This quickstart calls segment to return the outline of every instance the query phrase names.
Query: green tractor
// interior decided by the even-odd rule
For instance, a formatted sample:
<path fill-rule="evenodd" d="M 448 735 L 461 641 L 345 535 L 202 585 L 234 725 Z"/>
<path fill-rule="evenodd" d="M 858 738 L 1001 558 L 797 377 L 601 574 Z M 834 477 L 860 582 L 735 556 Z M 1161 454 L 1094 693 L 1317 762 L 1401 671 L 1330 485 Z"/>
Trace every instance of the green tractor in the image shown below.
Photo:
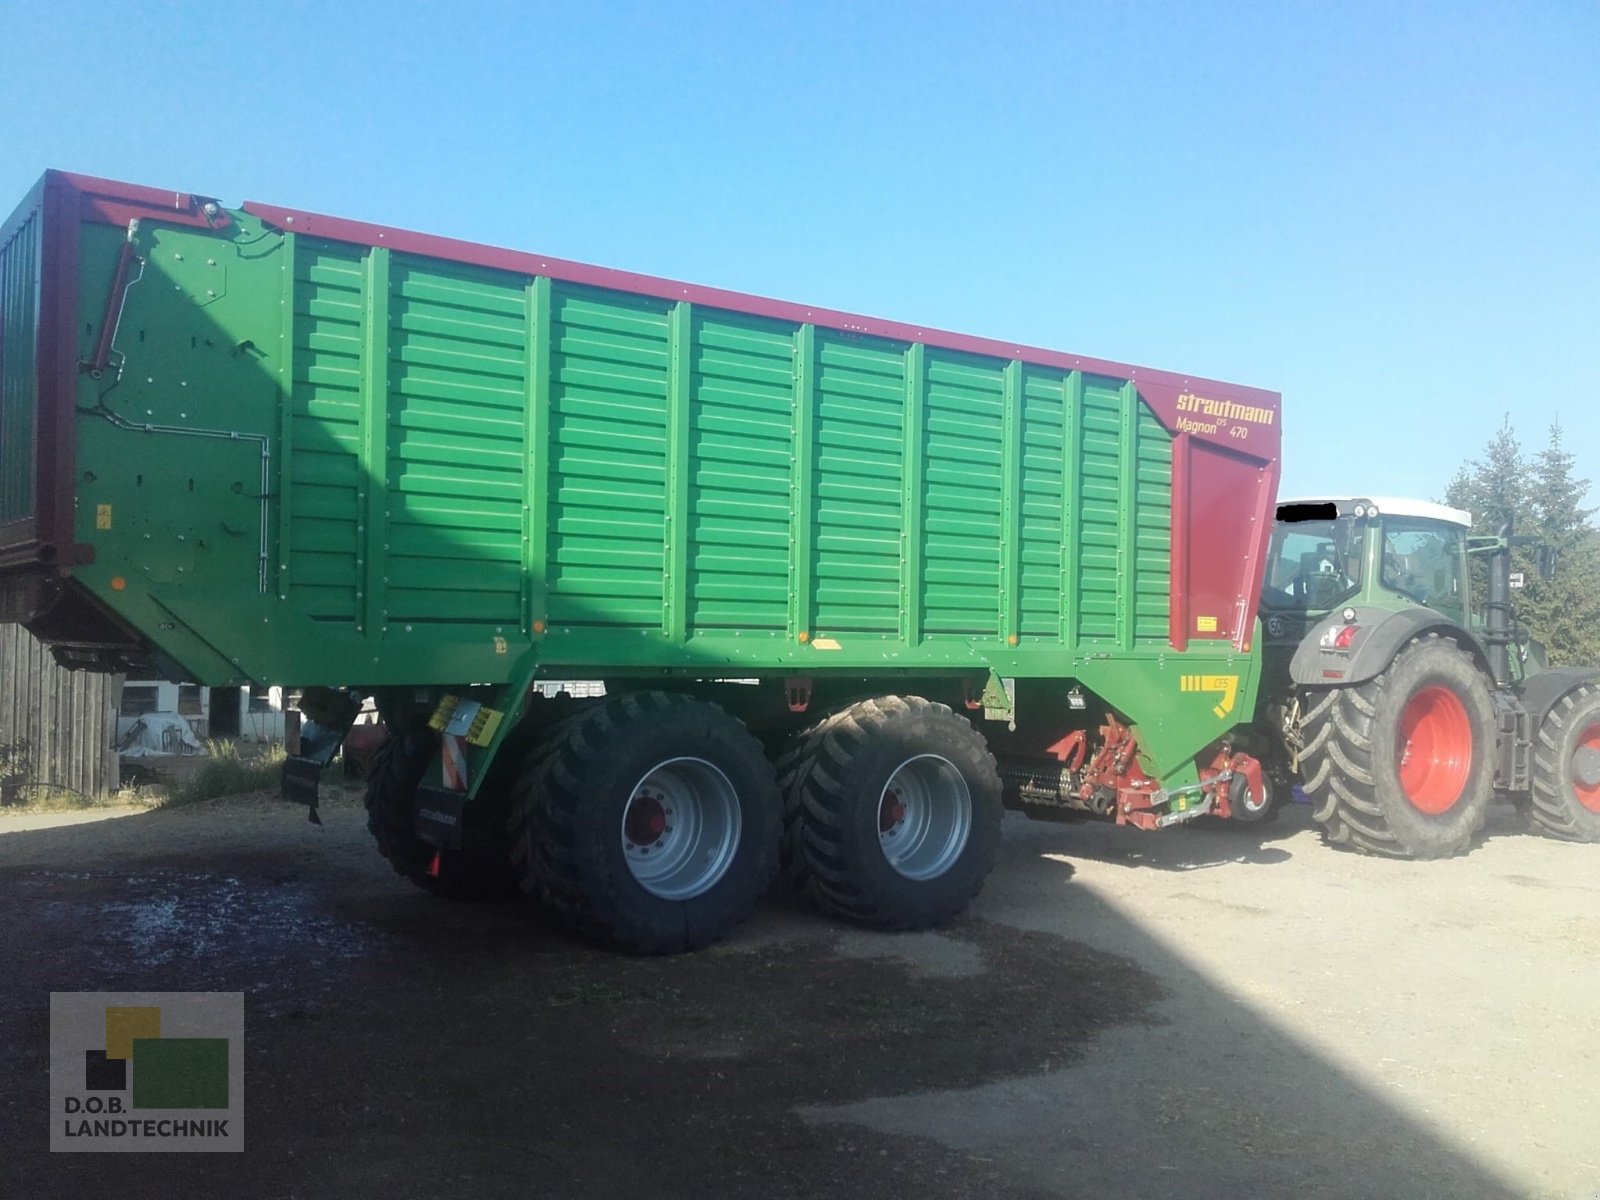
<path fill-rule="evenodd" d="M 1260 610 L 1266 644 L 1258 739 L 1268 751 L 1268 776 L 1284 792 L 1297 778 L 1328 841 L 1366 853 L 1405 858 L 1443 858 L 1467 849 L 1497 792 L 1525 811 L 1539 832 L 1569 841 L 1600 842 L 1600 668 L 1547 668 L 1541 648 L 1514 619 L 1511 548 L 1532 543 L 1505 526 L 1497 536 L 1471 536 L 1469 513 L 1426 501 L 1354 498 L 1280 502 Z M 1486 559 L 1484 595 L 1474 597 L 1472 562 Z M 1547 578 L 1553 564 L 1540 547 L 1539 570 Z"/>

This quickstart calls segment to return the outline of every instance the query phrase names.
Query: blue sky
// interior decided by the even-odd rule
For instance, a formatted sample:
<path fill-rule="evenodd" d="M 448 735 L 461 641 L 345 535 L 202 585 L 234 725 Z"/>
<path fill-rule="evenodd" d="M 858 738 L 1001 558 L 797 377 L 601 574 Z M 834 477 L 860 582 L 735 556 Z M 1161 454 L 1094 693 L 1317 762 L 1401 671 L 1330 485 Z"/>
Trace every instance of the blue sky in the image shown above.
<path fill-rule="evenodd" d="M 1559 418 L 1583 475 L 1600 478 L 1600 12 L 1593 0 L 1516 3 L 946 4 L 126 4 L 0 2 L 0 208 L 8 208 L 49 165 L 240 200 L 279 203 L 1275 389 L 1284 393 L 1285 491 L 1439 495 L 1462 460 L 1477 455 L 1507 413 L 1529 450 Z"/>

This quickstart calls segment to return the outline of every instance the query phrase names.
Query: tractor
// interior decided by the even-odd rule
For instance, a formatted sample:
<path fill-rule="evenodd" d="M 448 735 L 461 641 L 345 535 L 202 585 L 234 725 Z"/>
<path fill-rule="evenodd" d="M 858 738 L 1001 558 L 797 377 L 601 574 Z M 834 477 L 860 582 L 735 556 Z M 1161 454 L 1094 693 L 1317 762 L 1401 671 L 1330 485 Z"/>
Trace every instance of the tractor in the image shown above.
<path fill-rule="evenodd" d="M 1263 683 L 1255 730 L 1277 801 L 1296 781 L 1313 803 L 1313 816 L 1329 842 L 1369 854 L 1422 859 L 1452 856 L 1468 848 L 1496 795 L 1510 800 L 1547 836 L 1578 842 L 1600 842 L 1600 668 L 1548 668 L 1542 648 L 1516 620 L 1511 596 L 1523 580 L 1511 571 L 1511 548 L 1534 543 L 1505 526 L 1494 536 L 1472 536 L 1470 513 L 1432 502 L 1378 498 L 1287 500 L 1278 505 L 1259 613 L 1264 635 Z M 1473 562 L 1484 559 L 1485 593 L 1475 597 Z M 1552 556 L 1541 545 L 1537 559 L 1542 578 L 1553 573 Z"/>

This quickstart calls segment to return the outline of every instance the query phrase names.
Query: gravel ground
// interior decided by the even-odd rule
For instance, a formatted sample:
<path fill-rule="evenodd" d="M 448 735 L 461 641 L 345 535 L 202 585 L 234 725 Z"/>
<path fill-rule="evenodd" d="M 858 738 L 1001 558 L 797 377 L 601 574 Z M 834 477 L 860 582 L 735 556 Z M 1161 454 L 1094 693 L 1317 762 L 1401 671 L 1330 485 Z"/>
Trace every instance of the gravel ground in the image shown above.
<path fill-rule="evenodd" d="M 887 937 L 841 928 L 777 896 L 728 944 L 682 959 L 633 960 L 587 950 L 514 906 L 457 905 L 415 893 L 370 851 L 359 806 L 349 796 L 325 808 L 321 829 L 262 796 L 147 811 L 0 817 L 0 1061 L 0 1196 L 491 1197 L 1507 1197 L 1600 1198 L 1600 851 L 1524 836 L 1511 809 L 1493 813 L 1487 839 L 1466 858 L 1428 865 L 1371 861 L 1323 848 L 1298 808 L 1264 831 L 1185 829 L 1153 835 L 1091 823 L 1039 824 L 1008 817 L 1002 862 L 971 914 L 941 932 Z M 45 1055 L 50 990 L 243 990 L 246 994 L 246 1152 L 240 1155 L 50 1155 Z"/>

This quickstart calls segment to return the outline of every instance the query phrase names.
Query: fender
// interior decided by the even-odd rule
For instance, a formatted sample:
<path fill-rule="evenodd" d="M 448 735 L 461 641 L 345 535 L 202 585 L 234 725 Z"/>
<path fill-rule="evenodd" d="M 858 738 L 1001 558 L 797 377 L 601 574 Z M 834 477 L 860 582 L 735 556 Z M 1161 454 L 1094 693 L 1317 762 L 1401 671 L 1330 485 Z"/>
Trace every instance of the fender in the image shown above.
<path fill-rule="evenodd" d="M 1536 732 L 1546 716 L 1563 695 L 1584 683 L 1600 681 L 1600 667 L 1576 667 L 1545 670 L 1528 677 L 1517 690 L 1518 697 L 1530 715 L 1530 729 Z"/>
<path fill-rule="evenodd" d="M 1345 622 L 1342 609 L 1311 626 L 1297 647 L 1290 664 L 1290 676 L 1296 685 L 1324 687 L 1363 683 L 1385 670 L 1399 650 L 1413 639 L 1431 631 L 1453 638 L 1486 669 L 1487 657 L 1477 636 L 1435 610 L 1419 607 L 1395 610 L 1366 606 L 1353 606 L 1355 621 Z M 1357 629 L 1346 648 L 1324 647 L 1323 635 L 1351 624 Z"/>

